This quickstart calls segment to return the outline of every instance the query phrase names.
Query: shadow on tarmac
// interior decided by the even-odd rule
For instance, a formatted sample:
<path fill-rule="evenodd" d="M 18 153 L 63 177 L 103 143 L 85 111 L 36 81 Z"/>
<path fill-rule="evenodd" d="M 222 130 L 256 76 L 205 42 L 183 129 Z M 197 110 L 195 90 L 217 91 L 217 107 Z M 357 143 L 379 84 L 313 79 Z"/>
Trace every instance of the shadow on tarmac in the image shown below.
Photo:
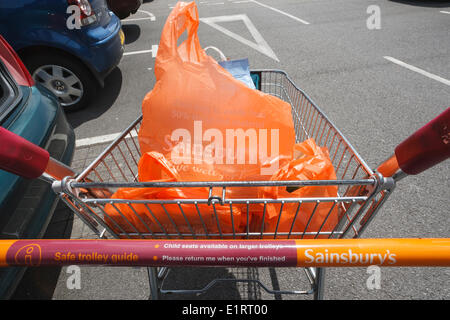
<path fill-rule="evenodd" d="M 450 7 L 450 1 L 446 1 L 442 0 L 441 1 L 437 0 L 423 1 L 403 0 L 389 0 L 389 1 L 407 5 L 424 7 L 439 8 L 446 7 Z"/>
<path fill-rule="evenodd" d="M 123 24 L 122 27 L 125 37 L 125 45 L 131 44 L 132 43 L 138 40 L 141 34 L 141 28 L 136 24 Z"/>
<path fill-rule="evenodd" d="M 121 69 L 117 67 L 106 77 L 104 87 L 93 100 L 89 106 L 81 110 L 73 112 L 67 113 L 66 114 L 67 119 L 73 128 L 77 128 L 79 126 L 83 123 L 93 119 L 96 119 L 109 110 L 119 96 L 122 86 L 122 74 Z"/>

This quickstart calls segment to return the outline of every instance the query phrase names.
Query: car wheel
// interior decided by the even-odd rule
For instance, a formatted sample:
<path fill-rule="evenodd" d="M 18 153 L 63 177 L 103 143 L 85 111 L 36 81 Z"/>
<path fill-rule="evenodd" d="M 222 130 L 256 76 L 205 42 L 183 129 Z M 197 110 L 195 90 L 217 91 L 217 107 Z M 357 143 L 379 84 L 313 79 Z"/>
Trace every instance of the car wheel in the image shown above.
<path fill-rule="evenodd" d="M 89 70 L 83 65 L 72 57 L 59 54 L 46 54 L 27 57 L 24 61 L 35 82 L 41 84 L 52 92 L 58 99 L 63 109 L 68 112 L 78 110 L 87 107 L 95 91 L 97 84 Z"/>

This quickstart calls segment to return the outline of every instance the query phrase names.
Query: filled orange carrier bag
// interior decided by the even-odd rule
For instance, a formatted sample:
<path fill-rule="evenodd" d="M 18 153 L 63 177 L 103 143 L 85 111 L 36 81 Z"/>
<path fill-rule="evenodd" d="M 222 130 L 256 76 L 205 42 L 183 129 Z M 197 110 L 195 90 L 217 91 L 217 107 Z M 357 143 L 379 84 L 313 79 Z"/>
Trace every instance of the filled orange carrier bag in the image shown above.
<path fill-rule="evenodd" d="M 173 163 L 183 181 L 258 180 L 270 178 L 281 162 L 291 159 L 295 135 L 290 105 L 278 98 L 250 88 L 235 78 L 204 51 L 200 45 L 197 33 L 199 22 L 197 8 L 194 2 L 188 3 L 179 2 L 169 16 L 163 29 L 155 63 L 156 85 L 145 97 L 142 106 L 143 119 L 139 134 L 139 141 L 142 154 L 153 151 L 159 152 Z M 188 38 L 178 46 L 177 42 L 185 30 Z M 273 164 L 271 168 L 261 168 L 275 160 L 280 160 Z"/>
<path fill-rule="evenodd" d="M 302 202 L 301 204 L 297 203 L 285 203 L 281 211 L 282 204 L 276 203 L 267 204 L 266 208 L 267 212 L 264 222 L 264 228 L 265 232 L 274 233 L 294 233 L 301 234 L 301 238 L 308 238 L 315 237 L 317 232 L 323 232 L 318 238 L 326 238 L 328 234 L 332 233 L 338 221 L 338 208 L 334 203 L 328 202 L 317 203 L 315 202 Z M 271 180 L 279 181 L 294 180 L 336 180 L 336 174 L 329 156 L 328 148 L 317 146 L 314 139 L 309 139 L 294 146 L 294 159 L 282 167 L 272 176 Z M 260 197 L 273 199 L 294 197 L 301 198 L 337 197 L 338 186 L 328 185 L 330 186 L 304 186 L 293 191 L 287 190 L 286 187 L 266 187 L 260 188 Z M 258 216 L 254 215 L 254 224 L 261 225 L 261 213 Z M 277 238 L 286 238 L 286 236 L 277 236 Z"/>
<path fill-rule="evenodd" d="M 168 17 L 162 32 L 154 69 L 156 78 L 154 88 L 145 96 L 142 106 L 143 117 L 138 136 L 142 156 L 139 163 L 139 181 L 251 181 L 284 178 L 280 171 L 292 162 L 295 142 L 295 134 L 290 105 L 276 97 L 248 87 L 229 73 L 201 48 L 197 32 L 199 21 L 196 3 L 178 2 Z M 114 222 L 110 226 L 117 231 L 117 224 L 126 232 L 146 232 L 148 224 L 155 227 L 156 231 L 173 234 L 197 232 L 204 233 L 205 224 L 209 233 L 216 233 L 218 228 L 213 205 L 175 204 L 162 205 L 158 204 L 106 205 L 105 210 Z M 209 188 L 120 188 L 112 197 L 116 199 L 155 200 L 162 199 L 208 199 Z M 246 230 L 247 214 L 245 205 L 233 204 L 231 212 L 229 204 L 220 205 L 216 203 L 215 208 L 223 233 L 242 232 Z M 267 193 L 274 197 L 278 196 L 276 189 L 262 192 L 260 188 L 234 187 L 226 190 L 226 199 L 258 198 Z M 250 216 L 260 216 L 260 208 L 252 206 Z M 186 30 L 187 38 L 178 46 L 178 40 Z M 132 222 L 132 226 L 124 220 L 124 216 Z M 222 190 L 213 190 L 221 195 Z M 200 210 L 202 219 L 198 218 Z M 272 228 L 268 223 L 267 230 Z"/>

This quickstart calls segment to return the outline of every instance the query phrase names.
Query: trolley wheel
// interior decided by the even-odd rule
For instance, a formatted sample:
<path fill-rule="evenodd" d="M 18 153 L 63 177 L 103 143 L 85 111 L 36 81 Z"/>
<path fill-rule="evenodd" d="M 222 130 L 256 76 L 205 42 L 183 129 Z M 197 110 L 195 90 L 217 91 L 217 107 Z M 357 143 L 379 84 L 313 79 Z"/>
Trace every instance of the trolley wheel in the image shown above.
<path fill-rule="evenodd" d="M 325 268 L 316 268 L 315 273 L 316 273 L 315 276 L 314 295 L 314 300 L 321 300 L 323 299 L 324 287 Z"/>
<path fill-rule="evenodd" d="M 150 295 L 149 299 L 152 300 L 159 300 L 160 298 L 159 286 L 158 277 L 158 271 L 157 267 L 147 267 L 148 275 L 149 279 Z"/>

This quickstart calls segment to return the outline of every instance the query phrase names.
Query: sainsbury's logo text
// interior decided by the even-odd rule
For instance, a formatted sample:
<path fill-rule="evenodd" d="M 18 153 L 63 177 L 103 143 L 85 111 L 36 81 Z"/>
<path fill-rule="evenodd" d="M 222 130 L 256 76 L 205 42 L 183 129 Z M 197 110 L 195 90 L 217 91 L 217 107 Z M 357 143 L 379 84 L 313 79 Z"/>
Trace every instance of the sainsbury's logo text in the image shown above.
<path fill-rule="evenodd" d="M 392 265 L 396 264 L 396 254 L 392 253 L 388 250 L 383 253 L 358 253 L 354 252 L 350 249 L 344 252 L 329 252 L 327 248 L 323 251 L 317 252 L 313 249 L 305 249 L 304 254 L 306 259 L 305 261 L 306 263 L 327 264 L 346 264 L 371 265 L 381 265 L 385 264 Z"/>

